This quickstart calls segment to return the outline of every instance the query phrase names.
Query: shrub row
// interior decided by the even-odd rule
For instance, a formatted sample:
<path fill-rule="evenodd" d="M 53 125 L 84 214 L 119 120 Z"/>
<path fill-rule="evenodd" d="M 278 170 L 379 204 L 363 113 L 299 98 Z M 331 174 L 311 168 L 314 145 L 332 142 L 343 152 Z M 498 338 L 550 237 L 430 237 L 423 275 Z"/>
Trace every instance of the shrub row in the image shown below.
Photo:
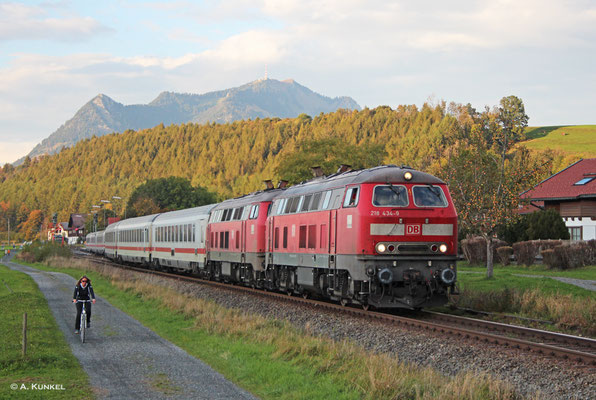
<path fill-rule="evenodd" d="M 519 242 L 513 244 L 513 253 L 518 265 L 524 265 L 529 266 L 535 263 L 536 257 L 544 250 L 551 249 L 562 244 L 563 240 L 532 240 L 530 241 Z"/>
<path fill-rule="evenodd" d="M 505 241 L 495 240 L 493 260 L 500 263 L 505 266 L 510 264 L 512 254 L 518 265 L 524 265 L 529 266 L 535 263 L 538 256 L 541 255 L 545 264 L 551 268 L 559 268 L 563 269 L 576 268 L 583 266 L 596 264 L 596 240 L 592 240 L 584 242 L 572 242 L 560 240 L 534 240 L 514 243 L 512 247 L 506 245 Z M 482 237 L 474 237 L 461 241 L 461 248 L 464 256 L 470 264 L 486 264 L 486 240 Z"/>
<path fill-rule="evenodd" d="M 596 264 L 596 240 L 589 240 L 591 241 L 583 242 L 565 243 L 558 245 L 553 248 L 545 249 L 541 251 L 544 263 L 550 268 L 566 269 L 583 267 L 583 266 Z"/>
<path fill-rule="evenodd" d="M 21 252 L 17 255 L 17 259 L 20 259 L 26 262 L 41 262 L 46 260 L 51 257 L 66 257 L 68 258 L 72 256 L 72 252 L 68 246 L 63 246 L 50 242 L 45 243 L 33 242 L 32 244 L 24 246 Z"/>

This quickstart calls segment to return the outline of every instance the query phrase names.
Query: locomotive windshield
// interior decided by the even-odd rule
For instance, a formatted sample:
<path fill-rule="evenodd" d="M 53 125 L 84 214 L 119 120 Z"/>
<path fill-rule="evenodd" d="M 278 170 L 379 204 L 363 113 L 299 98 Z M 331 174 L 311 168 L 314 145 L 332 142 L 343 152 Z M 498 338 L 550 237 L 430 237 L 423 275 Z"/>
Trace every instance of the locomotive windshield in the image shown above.
<path fill-rule="evenodd" d="M 448 205 L 443 190 L 438 186 L 427 185 L 423 186 L 413 186 L 413 192 L 414 202 L 416 206 L 421 207 L 445 207 Z"/>
<path fill-rule="evenodd" d="M 403 186 L 384 185 L 380 186 L 375 186 L 374 191 L 372 202 L 374 206 L 383 207 L 403 207 L 408 205 L 408 197 L 406 188 Z"/>

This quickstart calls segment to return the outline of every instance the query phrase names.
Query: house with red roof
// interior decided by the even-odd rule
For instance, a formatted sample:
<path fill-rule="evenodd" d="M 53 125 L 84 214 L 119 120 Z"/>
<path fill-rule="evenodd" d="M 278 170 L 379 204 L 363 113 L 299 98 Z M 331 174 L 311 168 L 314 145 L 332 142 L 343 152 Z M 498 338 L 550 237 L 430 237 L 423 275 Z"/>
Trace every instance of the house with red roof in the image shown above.
<path fill-rule="evenodd" d="M 564 169 L 541 182 L 533 188 L 523 193 L 520 197 L 530 200 L 530 208 L 550 209 L 555 208 L 564 220 L 566 225 L 570 232 L 571 240 L 587 240 L 596 239 L 596 158 L 591 159 L 582 159 Z"/>

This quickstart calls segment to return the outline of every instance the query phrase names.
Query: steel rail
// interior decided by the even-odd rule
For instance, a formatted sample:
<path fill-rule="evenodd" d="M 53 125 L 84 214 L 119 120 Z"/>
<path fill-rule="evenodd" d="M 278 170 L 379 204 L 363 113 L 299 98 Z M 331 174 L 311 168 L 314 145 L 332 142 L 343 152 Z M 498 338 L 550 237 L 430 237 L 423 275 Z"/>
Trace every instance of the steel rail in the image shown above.
<path fill-rule="evenodd" d="M 522 339 L 504 336 L 426 321 L 425 320 L 393 315 L 376 311 L 364 310 L 359 308 L 342 306 L 342 305 L 275 292 L 251 288 L 246 286 L 236 285 L 207 280 L 196 277 L 165 272 L 118 264 L 110 261 L 114 266 L 143 273 L 157 275 L 172 279 L 191 282 L 246 293 L 254 294 L 262 297 L 275 298 L 287 302 L 296 303 L 375 320 L 389 322 L 397 325 L 417 328 L 435 333 L 447 334 L 460 338 L 470 339 L 479 342 L 500 345 L 508 348 L 531 352 L 543 356 L 551 357 L 568 360 L 590 366 L 596 366 L 596 354 L 540 343 Z M 539 331 L 534 329 L 515 326 L 510 326 L 511 329 L 520 332 L 524 330 Z M 569 338 L 574 336 L 547 332 L 550 337 L 560 336 Z M 592 339 L 580 338 L 586 339 L 591 349 L 594 344 Z M 507 326 L 506 324 L 492 323 L 498 325 Z M 103 265 L 108 264 L 103 258 Z M 94 260 L 98 261 L 94 256 L 90 256 Z M 459 317 L 469 320 L 475 321 L 469 318 Z"/>
<path fill-rule="evenodd" d="M 460 325 L 483 329 L 487 329 L 504 333 L 518 335 L 524 337 L 530 337 L 539 340 L 581 347 L 596 351 L 596 339 L 548 331 L 532 328 L 506 324 L 502 323 L 477 319 L 435 312 L 424 311 L 424 313 L 430 315 L 433 319 L 446 322 L 456 323 Z"/>

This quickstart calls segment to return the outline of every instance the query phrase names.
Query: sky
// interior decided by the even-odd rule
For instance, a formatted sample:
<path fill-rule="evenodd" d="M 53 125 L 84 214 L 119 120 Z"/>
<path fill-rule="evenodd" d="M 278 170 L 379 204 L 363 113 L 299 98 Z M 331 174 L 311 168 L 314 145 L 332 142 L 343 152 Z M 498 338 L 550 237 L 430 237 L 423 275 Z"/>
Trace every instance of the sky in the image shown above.
<path fill-rule="evenodd" d="M 20 158 L 74 115 L 76 111 L 100 92 L 123 104 L 147 104 L 164 91 L 199 94 L 238 86 L 265 77 L 282 80 L 291 78 L 314 91 L 330 97 L 350 96 L 363 107 L 444 102 L 470 103 L 478 109 L 497 105 L 502 97 L 514 95 L 523 99 L 530 126 L 596 124 L 596 1 L 534 0 L 450 0 L 387 1 L 373 0 L 272 0 L 184 1 L 84 0 L 0 2 L 0 165 Z"/>

